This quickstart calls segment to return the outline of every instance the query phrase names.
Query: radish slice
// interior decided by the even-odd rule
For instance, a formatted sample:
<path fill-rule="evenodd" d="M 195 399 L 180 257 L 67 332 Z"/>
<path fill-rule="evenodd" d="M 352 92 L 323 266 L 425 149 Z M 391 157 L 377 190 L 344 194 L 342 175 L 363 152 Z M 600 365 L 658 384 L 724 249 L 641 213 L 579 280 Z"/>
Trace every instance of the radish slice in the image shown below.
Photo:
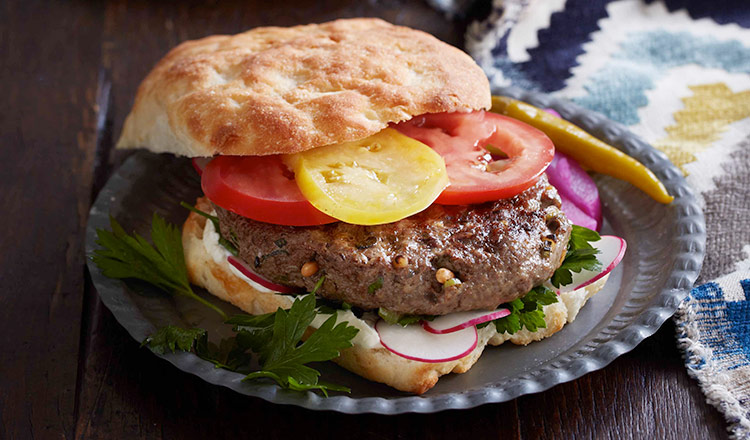
<path fill-rule="evenodd" d="M 604 235 L 600 238 L 602 239 L 591 244 L 601 252 L 597 255 L 597 259 L 602 263 L 603 271 L 593 271 L 583 270 L 578 273 L 572 272 L 572 283 L 560 287 L 557 292 L 568 292 L 576 290 L 586 286 L 598 280 L 612 271 L 622 259 L 625 253 L 627 246 L 626 242 L 622 237 Z"/>
<path fill-rule="evenodd" d="M 213 158 L 211 157 L 196 157 L 192 159 L 192 164 L 197 173 L 202 177 L 203 171 L 208 164 Z"/>
<path fill-rule="evenodd" d="M 231 255 L 227 259 L 229 263 L 243 274 L 255 282 L 266 288 L 279 293 L 289 294 L 290 293 L 298 293 L 299 289 L 274 283 L 263 278 L 251 270 L 245 262 Z"/>
<path fill-rule="evenodd" d="M 492 311 L 480 311 L 458 312 L 438 317 L 431 321 L 422 321 L 422 325 L 425 330 L 431 333 L 440 334 L 452 333 L 462 329 L 504 317 L 510 315 L 510 310 L 503 308 Z"/>
<path fill-rule="evenodd" d="M 556 150 L 555 156 L 546 171 L 550 182 L 557 189 L 560 196 L 567 199 L 581 211 L 596 222 L 596 227 L 591 229 L 600 230 L 602 219 L 601 207 L 598 190 L 594 181 L 581 167 L 576 161 Z M 571 220 L 576 224 L 575 214 L 571 213 Z M 569 213 L 563 209 L 566 215 Z"/>
<path fill-rule="evenodd" d="M 478 337 L 476 327 L 467 327 L 461 330 L 446 334 L 436 334 L 428 332 L 419 325 L 411 325 L 404 327 L 397 324 L 390 324 L 383 320 L 379 320 L 374 326 L 379 335 L 381 344 L 387 349 L 397 355 L 407 359 L 429 363 L 445 362 L 462 358 L 471 353 L 477 345 Z"/>

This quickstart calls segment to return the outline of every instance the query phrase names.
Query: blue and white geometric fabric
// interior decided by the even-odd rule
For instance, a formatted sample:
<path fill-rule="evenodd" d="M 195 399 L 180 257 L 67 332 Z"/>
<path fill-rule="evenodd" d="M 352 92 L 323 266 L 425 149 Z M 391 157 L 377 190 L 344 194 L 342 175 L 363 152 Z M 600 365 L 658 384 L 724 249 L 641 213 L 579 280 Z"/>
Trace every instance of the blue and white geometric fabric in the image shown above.
<path fill-rule="evenodd" d="M 700 383 L 709 403 L 717 407 L 725 416 L 730 424 L 729 428 L 735 438 L 749 438 L 748 417 L 750 376 L 748 372 L 750 368 L 750 281 L 747 271 L 732 273 L 718 280 L 704 284 L 692 290 L 689 297 L 682 305 L 677 318 L 680 344 L 685 351 L 687 368 Z"/>
<path fill-rule="evenodd" d="M 489 17 L 468 27 L 465 48 L 487 73 L 493 87 L 512 85 L 564 98 L 616 120 L 669 156 L 683 171 L 689 184 L 696 190 L 707 221 L 706 257 L 698 285 L 677 312 L 678 341 L 685 351 L 687 369 L 700 384 L 709 401 L 726 415 L 732 436 L 750 438 L 750 0 L 677 0 L 655 1 L 632 0 L 494 0 Z M 453 14 L 470 4 L 471 0 L 431 0 L 432 4 Z"/>

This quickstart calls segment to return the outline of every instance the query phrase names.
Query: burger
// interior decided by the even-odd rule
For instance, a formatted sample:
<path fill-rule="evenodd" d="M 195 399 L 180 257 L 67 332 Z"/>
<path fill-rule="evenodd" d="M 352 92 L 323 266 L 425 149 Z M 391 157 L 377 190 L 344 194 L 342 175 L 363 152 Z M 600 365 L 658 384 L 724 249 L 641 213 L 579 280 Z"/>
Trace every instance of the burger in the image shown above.
<path fill-rule="evenodd" d="M 233 36 L 214 36 L 179 44 L 156 65 L 140 86 L 117 147 L 141 148 L 195 158 L 205 196 L 198 199 L 181 232 L 189 281 L 252 315 L 289 307 L 300 292 L 313 292 L 328 308 L 310 325 L 314 328 L 330 315 L 359 329 L 352 345 L 334 361 L 361 376 L 409 392 L 421 394 L 435 385 L 440 375 L 467 372 L 487 346 L 510 342 L 523 345 L 552 335 L 573 319 L 588 298 L 601 288 L 607 278 L 549 297 L 548 283 L 565 258 L 573 226 L 561 209 L 560 197 L 543 172 L 554 156 L 554 144 L 541 132 L 516 120 L 492 113 L 488 79 L 469 56 L 425 33 L 374 19 L 350 19 L 287 28 L 261 27 Z M 538 314 L 524 321 L 520 312 L 529 306 Z M 218 217 L 216 224 L 198 213 Z"/>

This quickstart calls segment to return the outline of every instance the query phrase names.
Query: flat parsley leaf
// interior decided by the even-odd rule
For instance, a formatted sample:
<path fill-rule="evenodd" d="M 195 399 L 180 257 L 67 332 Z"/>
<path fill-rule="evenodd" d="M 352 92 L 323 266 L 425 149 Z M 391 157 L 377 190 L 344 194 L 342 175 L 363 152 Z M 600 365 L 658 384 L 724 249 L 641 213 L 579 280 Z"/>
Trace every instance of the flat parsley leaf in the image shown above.
<path fill-rule="evenodd" d="M 222 310 L 194 293 L 189 283 L 184 257 L 181 235 L 179 228 L 166 222 L 162 217 L 154 213 L 152 221 L 151 236 L 152 244 L 135 232 L 131 237 L 114 218 L 110 216 L 111 230 L 97 229 L 97 243 L 101 248 L 95 250 L 92 259 L 104 276 L 117 279 L 137 279 L 151 284 L 169 293 L 176 293 L 196 300 L 215 311 L 225 318 L 226 316 Z"/>
<path fill-rule="evenodd" d="M 523 303 L 518 299 L 517 299 L 503 305 L 511 311 L 510 315 L 493 321 L 496 327 L 497 332 L 501 334 L 506 332 L 511 335 L 521 330 L 520 311 L 523 307 Z"/>
<path fill-rule="evenodd" d="M 142 342 L 141 346 L 148 346 L 155 352 L 161 354 L 169 352 L 173 353 L 177 350 L 186 351 L 191 351 L 198 341 L 207 337 L 207 330 L 199 328 L 193 328 L 187 329 L 171 325 L 159 329 L 156 333 L 150 335 Z"/>
<path fill-rule="evenodd" d="M 260 378 L 269 378 L 275 381 L 282 387 L 294 389 L 317 389 L 326 394 L 328 390 L 344 390 L 343 387 L 334 387 L 318 381 L 319 372 L 305 365 L 310 362 L 327 361 L 339 356 L 341 350 L 352 346 L 352 340 L 359 330 L 343 322 L 336 325 L 336 316 L 331 316 L 302 343 L 302 337 L 316 315 L 316 304 L 314 294 L 296 299 L 289 310 L 278 309 L 271 324 L 268 319 L 257 323 L 264 326 L 252 328 L 248 326 L 239 327 L 238 341 L 244 332 L 240 345 L 246 344 L 253 351 L 258 353 L 261 366 L 261 370 L 247 375 L 244 380 L 250 380 Z"/>
<path fill-rule="evenodd" d="M 207 330 L 200 328 L 184 328 L 172 325 L 158 329 L 156 333 L 150 335 L 142 342 L 141 346 L 147 346 L 157 353 L 162 354 L 169 352 L 173 353 L 178 350 L 186 352 L 193 352 L 203 359 L 212 363 L 218 368 L 222 368 L 234 371 L 244 371 L 249 372 L 249 366 L 251 359 L 251 354 L 247 353 L 247 349 L 240 347 L 234 337 L 222 339 L 218 345 L 208 341 L 208 335 Z"/>
<path fill-rule="evenodd" d="M 499 334 L 507 332 L 512 335 L 519 331 L 524 327 L 533 333 L 540 328 L 546 328 L 545 315 L 543 311 L 543 306 L 555 303 L 559 300 L 555 292 L 543 286 L 537 286 L 521 298 L 502 305 L 511 311 L 510 315 L 493 321 Z"/>
<path fill-rule="evenodd" d="M 318 313 L 323 314 L 333 314 L 340 310 L 350 310 L 351 306 L 347 303 L 343 303 L 319 297 L 316 297 L 316 305 Z M 348 306 L 350 308 L 345 308 Z"/>
<path fill-rule="evenodd" d="M 525 313 L 521 313 L 519 316 L 521 326 L 527 328 L 530 332 L 534 332 L 541 328 L 546 328 L 545 315 L 542 310 L 535 310 Z"/>
<path fill-rule="evenodd" d="M 565 259 L 561 265 L 554 273 L 550 281 L 554 287 L 558 287 L 572 283 L 572 272 L 578 273 L 584 270 L 596 271 L 601 269 L 601 264 L 595 256 L 600 252 L 589 243 L 601 239 L 600 235 L 595 231 L 579 226 L 573 225 Z"/>
<path fill-rule="evenodd" d="M 543 306 L 557 303 L 559 299 L 555 292 L 543 286 L 538 286 L 519 299 L 524 303 L 524 309 L 529 310 L 533 308 L 535 304 Z"/>
<path fill-rule="evenodd" d="M 218 345 L 208 341 L 207 337 L 198 340 L 195 347 L 195 353 L 203 359 L 213 363 L 216 368 L 222 368 L 243 373 L 251 372 L 250 365 L 253 356 L 247 352 L 247 348 L 240 345 L 238 339 L 235 337 L 226 338 L 221 340 Z"/>
<path fill-rule="evenodd" d="M 233 316 L 224 322 L 226 323 L 235 325 L 235 332 L 238 328 L 247 327 L 265 327 L 273 324 L 275 313 L 266 313 L 268 314 L 254 315 L 248 315 L 242 314 Z"/>
<path fill-rule="evenodd" d="M 596 231 L 577 225 L 573 225 L 569 242 L 575 248 L 589 248 L 593 247 L 588 243 L 590 242 L 598 241 L 601 239 L 600 235 Z"/>

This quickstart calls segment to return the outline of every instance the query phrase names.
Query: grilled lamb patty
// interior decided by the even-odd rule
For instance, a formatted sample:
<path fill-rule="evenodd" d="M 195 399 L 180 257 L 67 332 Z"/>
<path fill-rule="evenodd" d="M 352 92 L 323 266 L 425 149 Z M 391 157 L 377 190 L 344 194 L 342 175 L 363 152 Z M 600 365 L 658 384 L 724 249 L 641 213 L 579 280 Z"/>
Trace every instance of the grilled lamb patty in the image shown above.
<path fill-rule="evenodd" d="M 433 205 L 419 213 L 394 223 L 372 226 L 360 226 L 341 222 L 313 227 L 282 226 L 255 221 L 216 207 L 222 234 L 237 246 L 240 256 L 259 274 L 277 283 L 311 290 L 321 276 L 326 276 L 318 295 L 366 309 L 384 307 L 397 313 L 437 315 L 479 309 L 494 309 L 501 304 L 516 299 L 551 277 L 563 258 L 572 225 L 560 210 L 560 198 L 543 175 L 535 185 L 513 198 L 469 206 L 453 206 Z M 435 276 L 440 268 L 449 269 L 461 283 L 453 285 L 442 285 Z M 314 260 L 320 269 L 312 276 L 302 277 L 301 266 Z"/>

